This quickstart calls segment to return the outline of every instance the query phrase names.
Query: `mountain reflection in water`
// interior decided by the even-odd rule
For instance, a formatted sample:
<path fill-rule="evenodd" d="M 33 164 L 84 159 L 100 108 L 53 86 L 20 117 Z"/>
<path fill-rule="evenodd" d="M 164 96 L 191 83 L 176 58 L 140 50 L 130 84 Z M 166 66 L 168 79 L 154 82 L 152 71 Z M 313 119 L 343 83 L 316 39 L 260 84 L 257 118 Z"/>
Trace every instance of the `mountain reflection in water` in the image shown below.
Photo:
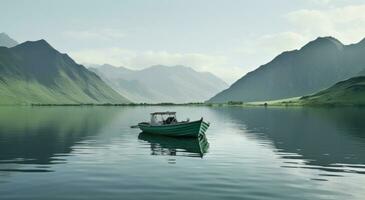
<path fill-rule="evenodd" d="M 362 200 L 364 196 L 365 166 L 365 126 L 364 122 L 365 109 L 357 108 L 267 108 L 186 106 L 164 107 L 149 106 L 123 107 L 77 106 L 79 107 L 0 107 L 0 199 L 85 199 L 162 199 L 186 199 L 187 195 L 205 200 L 232 199 L 355 199 Z M 189 117 L 196 120 L 202 116 L 211 122 L 207 135 L 209 143 L 206 138 L 174 138 L 144 134 L 129 126 L 149 119 L 149 113 L 163 110 L 176 111 L 182 119 Z"/>
<path fill-rule="evenodd" d="M 37 108 L 27 107 L 22 108 L 14 107 L 1 107 L 0 122 L 0 171 L 8 172 L 9 171 L 32 172 L 47 172 L 52 171 L 50 165 L 64 163 L 66 162 L 65 156 L 69 156 L 73 149 L 73 146 L 93 135 L 97 134 L 99 129 L 102 127 L 114 116 L 115 112 L 110 110 L 96 108 L 74 109 L 70 107 L 53 107 Z M 28 165 L 27 168 L 18 169 L 19 164 Z M 100 116 L 100 111 L 104 112 Z"/>
<path fill-rule="evenodd" d="M 365 109 L 359 108 L 290 108 L 286 109 L 280 108 L 253 108 L 241 109 L 227 108 L 218 111 L 221 113 L 225 113 L 239 124 L 244 124 L 249 137 L 260 140 L 264 142 L 269 140 L 274 146 L 276 150 L 276 154 L 282 158 L 287 160 L 282 167 L 294 168 L 298 167 L 305 168 L 319 169 L 329 172 L 340 172 L 365 173 L 365 125 L 364 121 L 365 113 Z"/>

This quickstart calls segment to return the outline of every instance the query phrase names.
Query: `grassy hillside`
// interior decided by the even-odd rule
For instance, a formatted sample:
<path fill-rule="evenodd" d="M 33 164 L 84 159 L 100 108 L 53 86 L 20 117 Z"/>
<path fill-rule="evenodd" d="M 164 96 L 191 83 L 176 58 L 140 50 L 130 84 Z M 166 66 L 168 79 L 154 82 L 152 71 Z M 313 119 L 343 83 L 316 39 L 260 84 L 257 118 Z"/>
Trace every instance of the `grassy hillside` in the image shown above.
<path fill-rule="evenodd" d="M 329 88 L 313 95 L 302 97 L 299 101 L 304 105 L 360 105 L 365 106 L 365 76 L 359 76 L 361 77 L 356 77 L 340 82 Z"/>
<path fill-rule="evenodd" d="M 228 89 L 223 91 L 212 98 L 207 102 L 218 102 L 239 101 L 246 102 L 275 100 L 307 95 L 323 90 L 338 82 L 358 75 L 360 71 L 365 70 L 365 40 L 353 45 L 344 45 L 336 39 L 331 37 L 319 38 L 309 43 L 300 49 L 282 53 L 270 62 L 249 73 L 236 82 Z"/>
<path fill-rule="evenodd" d="M 248 106 L 365 106 L 365 75 L 356 77 L 343 81 L 337 83 L 330 87 L 326 89 L 311 95 L 300 97 L 294 97 L 285 99 L 281 99 L 268 101 L 246 102 L 229 102 L 220 105 Z"/>
<path fill-rule="evenodd" d="M 89 71 L 84 67 L 74 62 L 68 55 L 60 53 L 49 45 L 45 40 L 31 42 L 26 42 L 11 48 L 0 47 L 0 104 L 23 104 L 42 103 L 57 104 L 80 103 L 125 103 L 129 101 L 113 90 L 94 73 Z"/>

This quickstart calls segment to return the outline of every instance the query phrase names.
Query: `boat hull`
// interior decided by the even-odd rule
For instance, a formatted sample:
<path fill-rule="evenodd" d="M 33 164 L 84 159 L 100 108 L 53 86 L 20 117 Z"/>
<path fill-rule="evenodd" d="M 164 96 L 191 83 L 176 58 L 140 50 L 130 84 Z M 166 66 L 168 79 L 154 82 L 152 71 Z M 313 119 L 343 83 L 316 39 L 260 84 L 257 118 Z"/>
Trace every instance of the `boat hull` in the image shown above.
<path fill-rule="evenodd" d="M 210 123 L 204 122 L 202 118 L 201 120 L 185 123 L 171 124 L 155 126 L 157 125 L 151 125 L 148 123 L 139 123 L 138 126 L 144 133 L 156 134 L 161 135 L 176 137 L 197 137 L 200 135 L 205 134 L 205 132 L 208 128 Z"/>

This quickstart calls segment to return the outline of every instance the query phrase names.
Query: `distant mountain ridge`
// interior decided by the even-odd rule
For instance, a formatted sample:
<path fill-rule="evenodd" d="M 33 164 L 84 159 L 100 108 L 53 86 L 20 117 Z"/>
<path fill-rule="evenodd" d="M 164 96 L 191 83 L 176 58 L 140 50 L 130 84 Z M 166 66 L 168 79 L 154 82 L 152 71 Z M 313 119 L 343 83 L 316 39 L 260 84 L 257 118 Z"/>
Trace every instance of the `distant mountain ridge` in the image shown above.
<path fill-rule="evenodd" d="M 126 103 L 130 101 L 123 97 L 113 90 L 94 73 L 89 71 L 83 66 L 76 63 L 66 54 L 62 54 L 52 47 L 44 40 L 41 40 L 32 42 L 28 41 L 11 48 L 4 47 L 0 47 L 0 104 L 30 104 L 34 103 L 55 104 L 92 103 Z"/>
<path fill-rule="evenodd" d="M 227 88 L 228 86 L 225 82 L 212 74 L 207 72 L 198 72 L 189 67 L 179 65 L 177 66 L 170 66 L 156 65 L 140 70 L 133 70 L 122 67 L 115 67 L 107 64 L 94 68 L 88 68 L 96 73 L 122 95 L 125 96 L 135 102 L 159 103 L 164 102 L 184 103 L 191 102 L 202 102 L 222 90 Z"/>
<path fill-rule="evenodd" d="M 13 47 L 19 44 L 18 43 L 18 42 L 11 38 L 5 33 L 0 33 L 0 46 L 6 47 L 11 48 L 9 47 Z"/>
<path fill-rule="evenodd" d="M 359 75 L 360 71 L 365 70 L 365 39 L 356 44 L 344 45 L 339 41 L 332 37 L 320 37 L 315 40 L 310 42 L 298 50 L 284 52 L 275 58 L 270 62 L 247 74 L 233 84 L 227 89 L 219 93 L 215 96 L 211 98 L 208 102 L 218 102 L 239 101 L 246 102 L 274 100 L 307 95 L 329 87 L 337 82 Z"/>

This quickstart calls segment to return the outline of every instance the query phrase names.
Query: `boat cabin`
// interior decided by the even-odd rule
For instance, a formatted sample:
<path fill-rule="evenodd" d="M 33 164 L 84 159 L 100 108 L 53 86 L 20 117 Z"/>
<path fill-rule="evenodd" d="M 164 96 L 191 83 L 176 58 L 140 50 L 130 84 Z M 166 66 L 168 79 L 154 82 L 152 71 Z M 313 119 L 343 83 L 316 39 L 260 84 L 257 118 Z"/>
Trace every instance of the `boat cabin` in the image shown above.
<path fill-rule="evenodd" d="M 151 113 L 151 120 L 150 124 L 153 125 L 162 125 L 178 123 L 176 116 L 176 112 L 153 112 L 155 113 Z"/>

